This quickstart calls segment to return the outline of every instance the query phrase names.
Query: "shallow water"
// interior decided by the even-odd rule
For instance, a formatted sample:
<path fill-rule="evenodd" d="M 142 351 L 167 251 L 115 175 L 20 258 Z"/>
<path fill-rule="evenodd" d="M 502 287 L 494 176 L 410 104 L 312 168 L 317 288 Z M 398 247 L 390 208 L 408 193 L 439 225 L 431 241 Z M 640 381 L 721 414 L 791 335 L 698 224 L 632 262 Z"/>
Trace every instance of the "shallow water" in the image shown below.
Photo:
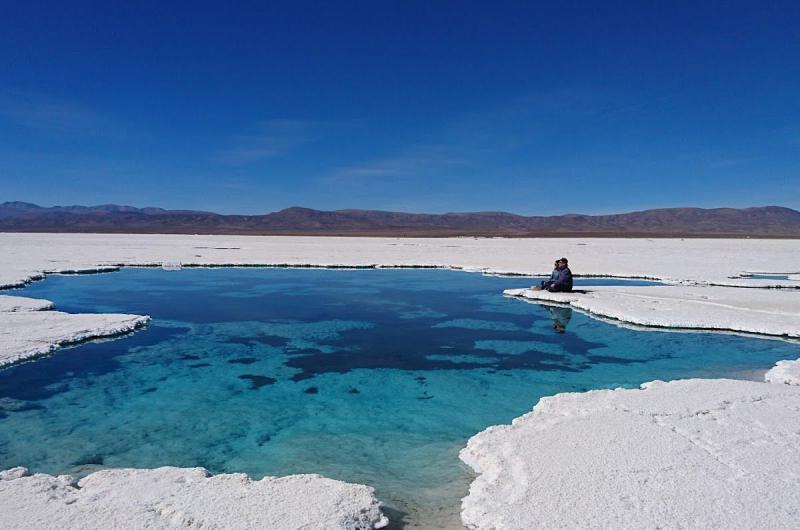
<path fill-rule="evenodd" d="M 48 358 L 0 371 L 0 469 L 22 464 L 40 472 L 81 474 L 104 467 L 204 466 L 214 472 L 244 472 L 254 477 L 310 472 L 374 486 L 399 526 L 435 528 L 458 525 L 459 502 L 472 477 L 456 456 L 468 438 L 489 425 L 508 422 L 529 410 L 541 396 L 559 392 L 634 385 L 648 380 L 693 377 L 749 377 L 780 359 L 800 357 L 799 344 L 722 334 L 645 331 L 621 328 L 564 308 L 553 309 L 501 296 L 501 290 L 533 283 L 532 279 L 491 277 L 440 270 L 337 271 L 281 269 L 197 269 L 169 272 L 156 269 L 126 269 L 116 273 L 86 276 L 52 276 L 14 293 L 53 300 L 62 311 L 127 312 L 152 315 L 152 326 L 127 338 L 67 348 Z M 554 331 L 554 322 L 567 327 L 564 334 Z M 595 278 L 579 284 L 610 283 Z"/>
<path fill-rule="evenodd" d="M 748 277 L 751 279 L 776 280 L 788 280 L 789 277 L 788 274 L 752 274 Z"/>

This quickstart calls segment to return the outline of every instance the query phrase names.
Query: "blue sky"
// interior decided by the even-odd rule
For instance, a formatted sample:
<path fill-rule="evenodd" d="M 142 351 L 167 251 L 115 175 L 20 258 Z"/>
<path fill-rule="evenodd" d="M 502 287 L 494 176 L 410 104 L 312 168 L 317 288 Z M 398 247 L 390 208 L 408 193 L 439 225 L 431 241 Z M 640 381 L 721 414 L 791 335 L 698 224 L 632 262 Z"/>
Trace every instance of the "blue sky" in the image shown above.
<path fill-rule="evenodd" d="M 604 213 L 673 206 L 746 206 L 776 204 L 800 209 L 800 6 L 795 2 L 519 2 L 371 1 L 347 2 L 5 2 L 0 23 L 0 200 L 23 200 L 45 205 L 113 203 L 212 210 L 227 213 L 262 213 L 296 205 L 322 209 L 361 208 L 425 212 L 502 210 L 525 214 Z"/>

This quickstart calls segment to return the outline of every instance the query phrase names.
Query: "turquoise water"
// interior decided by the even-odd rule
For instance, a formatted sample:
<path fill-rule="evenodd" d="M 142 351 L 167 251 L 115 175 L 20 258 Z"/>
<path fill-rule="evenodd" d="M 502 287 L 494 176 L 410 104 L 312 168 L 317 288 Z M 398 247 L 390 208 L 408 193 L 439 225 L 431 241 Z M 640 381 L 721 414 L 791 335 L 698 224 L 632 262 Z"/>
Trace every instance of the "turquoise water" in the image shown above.
<path fill-rule="evenodd" d="M 391 270 L 347 271 L 276 269 L 197 269 L 169 272 L 156 269 L 126 269 L 112 274 L 50 277 L 13 293 L 50 299 L 62 310 L 76 312 L 128 312 L 152 315 L 153 321 L 148 329 L 115 341 L 89 343 L 60 351 L 48 358 L 0 371 L 0 469 L 22 464 L 40 472 L 82 474 L 104 467 L 204 466 L 214 472 L 245 472 L 254 477 L 309 472 L 375 486 L 398 526 L 431 528 L 457 525 L 459 504 L 472 477 L 456 455 L 469 437 L 491 424 L 504 423 L 528 411 L 540 397 L 558 392 L 635 385 L 648 380 L 693 377 L 749 377 L 780 359 L 800 357 L 797 343 L 721 334 L 639 331 L 606 324 L 565 308 L 552 309 L 501 296 L 502 289 L 532 284 L 532 279 L 492 277 L 440 270 Z M 578 282 L 584 285 L 610 282 L 596 279 Z M 562 334 L 553 325 L 567 326 Z"/>

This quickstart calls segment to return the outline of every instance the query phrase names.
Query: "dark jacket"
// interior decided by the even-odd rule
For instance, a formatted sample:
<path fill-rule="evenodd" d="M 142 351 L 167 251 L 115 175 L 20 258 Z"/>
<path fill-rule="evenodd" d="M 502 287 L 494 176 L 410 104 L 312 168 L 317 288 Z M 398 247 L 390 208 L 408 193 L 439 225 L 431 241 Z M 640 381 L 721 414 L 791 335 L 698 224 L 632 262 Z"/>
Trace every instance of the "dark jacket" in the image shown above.
<path fill-rule="evenodd" d="M 541 281 L 540 284 L 541 289 L 549 289 L 552 283 L 556 281 L 559 273 L 559 268 L 554 268 L 548 280 Z"/>
<path fill-rule="evenodd" d="M 559 270 L 558 275 L 554 282 L 551 286 L 549 290 L 552 291 L 563 292 L 567 292 L 572 291 L 573 285 L 573 280 L 571 271 L 567 266 Z"/>

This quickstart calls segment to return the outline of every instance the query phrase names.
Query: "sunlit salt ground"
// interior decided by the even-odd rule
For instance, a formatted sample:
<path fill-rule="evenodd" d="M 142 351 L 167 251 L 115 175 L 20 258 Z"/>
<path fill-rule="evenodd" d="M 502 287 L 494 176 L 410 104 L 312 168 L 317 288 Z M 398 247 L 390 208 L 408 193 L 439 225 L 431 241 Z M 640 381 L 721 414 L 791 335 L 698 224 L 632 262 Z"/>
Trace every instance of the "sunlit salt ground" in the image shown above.
<path fill-rule="evenodd" d="M 374 486 L 399 527 L 457 527 L 460 501 L 472 477 L 456 455 L 470 436 L 493 424 L 508 422 L 531 409 L 540 397 L 558 392 L 635 385 L 648 380 L 694 377 L 751 377 L 780 359 L 800 357 L 799 344 L 722 334 L 637 331 L 603 323 L 565 308 L 554 310 L 501 296 L 502 289 L 530 285 L 533 279 L 487 277 L 462 272 L 398 270 L 356 271 L 261 269 L 197 269 L 170 272 L 154 269 L 128 269 L 108 275 L 54 276 L 25 288 L 20 294 L 53 300 L 61 310 L 88 312 L 114 311 L 152 315 L 152 326 L 128 338 L 65 349 L 49 358 L 0 371 L 0 469 L 22 465 L 41 472 L 83 474 L 102 467 L 204 466 L 214 472 L 245 472 L 253 477 L 309 472 Z M 562 335 L 553 330 L 554 319 L 567 329 Z"/>

